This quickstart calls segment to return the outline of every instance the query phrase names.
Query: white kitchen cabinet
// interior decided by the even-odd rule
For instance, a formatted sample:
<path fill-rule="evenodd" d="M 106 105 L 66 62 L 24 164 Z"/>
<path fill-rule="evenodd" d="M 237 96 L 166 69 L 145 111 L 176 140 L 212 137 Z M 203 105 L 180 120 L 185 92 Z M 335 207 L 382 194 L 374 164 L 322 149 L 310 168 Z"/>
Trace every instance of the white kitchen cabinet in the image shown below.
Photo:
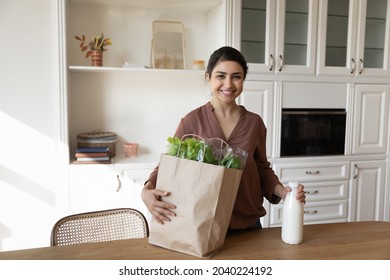
<path fill-rule="evenodd" d="M 348 217 L 348 207 L 349 163 L 344 161 L 317 161 L 314 160 L 310 163 L 301 162 L 297 163 L 274 163 L 273 168 L 281 181 L 285 185 L 293 181 L 302 183 L 305 187 L 306 197 L 306 203 L 304 207 L 304 224 L 319 223 L 346 222 Z M 269 212 L 269 226 L 280 226 L 282 221 L 283 202 L 276 205 L 270 205 Z"/>
<path fill-rule="evenodd" d="M 233 45 L 241 50 L 250 65 L 250 73 L 267 73 L 274 74 L 278 73 L 309 74 L 314 74 L 315 68 L 315 55 L 316 45 L 318 1 L 314 0 L 244 0 L 240 1 L 233 1 Z"/>
<path fill-rule="evenodd" d="M 257 114 L 261 116 L 265 124 L 267 129 L 266 150 L 268 156 L 271 156 L 272 147 L 273 119 L 273 107 L 274 109 L 273 100 L 274 96 L 273 95 L 274 83 L 270 82 L 264 82 L 246 81 L 244 85 L 244 90 L 240 97 L 240 103 L 248 110 Z"/>
<path fill-rule="evenodd" d="M 355 90 L 355 98 L 352 140 L 352 154 L 385 154 L 387 151 L 388 143 L 389 109 L 390 85 L 356 85 Z"/>
<path fill-rule="evenodd" d="M 273 143 L 272 144 L 273 134 L 274 120 L 273 116 L 274 112 L 274 82 L 268 82 L 246 81 L 244 85 L 244 90 L 240 97 L 240 103 L 248 110 L 261 116 L 264 122 L 267 129 L 266 152 L 268 157 L 272 157 Z M 265 215 L 267 216 L 261 218 L 261 223 L 263 227 L 269 227 L 269 215 Z M 267 212 L 270 207 L 268 201 L 265 200 L 263 205 Z"/>
<path fill-rule="evenodd" d="M 350 203 L 349 208 L 350 216 L 349 221 L 383 221 L 386 216 L 384 212 L 385 210 L 384 204 L 385 198 L 386 162 L 385 160 L 372 160 L 368 161 L 352 161 L 351 166 Z"/>
<path fill-rule="evenodd" d="M 101 210 L 115 208 L 133 208 L 141 211 L 150 222 L 150 215 L 141 198 L 141 191 L 145 182 L 153 169 L 117 169 L 112 164 L 103 165 L 105 164 L 85 165 L 71 165 L 69 177 L 70 179 L 70 213 L 77 213 Z"/>
<path fill-rule="evenodd" d="M 114 170 L 113 166 L 109 164 L 105 165 L 95 164 L 82 164 L 78 165 L 71 165 L 69 169 L 70 195 L 70 213 L 76 213 L 101 210 L 112 208 L 127 207 L 131 207 L 130 198 L 130 189 L 123 184 L 123 174 Z"/>
<path fill-rule="evenodd" d="M 390 6 L 388 0 L 325 0 L 320 1 L 319 14 L 318 66 L 317 67 L 319 74 L 324 74 L 354 76 L 388 76 L 390 72 L 390 62 L 389 58 L 390 50 Z"/>

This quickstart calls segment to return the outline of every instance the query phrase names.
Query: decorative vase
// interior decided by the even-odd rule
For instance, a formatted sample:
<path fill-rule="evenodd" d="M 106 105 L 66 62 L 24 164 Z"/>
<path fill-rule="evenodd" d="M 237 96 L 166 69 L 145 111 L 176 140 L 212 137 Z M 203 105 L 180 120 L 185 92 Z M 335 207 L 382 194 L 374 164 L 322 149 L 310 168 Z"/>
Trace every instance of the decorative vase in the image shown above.
<path fill-rule="evenodd" d="M 101 67 L 103 66 L 103 51 L 92 51 L 91 55 L 92 61 L 92 66 L 96 66 Z"/>

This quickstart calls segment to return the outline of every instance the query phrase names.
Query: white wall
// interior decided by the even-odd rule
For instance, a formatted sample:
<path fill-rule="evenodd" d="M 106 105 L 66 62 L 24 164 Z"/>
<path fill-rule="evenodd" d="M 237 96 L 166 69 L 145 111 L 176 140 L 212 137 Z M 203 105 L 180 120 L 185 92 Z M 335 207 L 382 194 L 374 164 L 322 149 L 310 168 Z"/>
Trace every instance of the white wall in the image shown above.
<path fill-rule="evenodd" d="M 51 228 L 56 219 L 68 211 L 66 174 L 67 170 L 65 145 L 60 141 L 61 133 L 59 126 L 60 116 L 58 61 L 56 1 L 48 0 L 0 0 L 0 33 L 2 40 L 0 56 L 0 208 L 0 250 L 10 250 L 22 248 L 48 246 Z"/>
<path fill-rule="evenodd" d="M 51 227 L 60 217 L 69 214 L 68 155 L 66 142 L 68 138 L 66 128 L 67 120 L 62 119 L 61 110 L 67 112 L 67 106 L 61 98 L 60 73 L 61 66 L 59 60 L 60 48 L 65 46 L 59 44 L 60 30 L 57 17 L 58 1 L 48 0 L 0 0 L 0 34 L 3 39 L 0 55 L 0 144 L 3 148 L 0 152 L 0 251 L 36 247 L 49 246 Z M 202 75 L 196 76 L 180 75 L 176 77 L 160 75 L 140 78 L 133 72 L 105 75 L 106 82 L 119 83 L 125 74 L 132 77 L 109 92 L 111 102 L 105 103 L 103 107 L 93 107 L 92 113 L 99 110 L 95 115 L 76 110 L 79 99 L 92 97 L 93 91 L 86 90 L 81 94 L 70 87 L 70 92 L 76 93 L 70 97 L 70 131 L 71 147 L 75 145 L 76 133 L 90 130 L 91 123 L 85 123 L 84 116 L 94 118 L 94 128 L 111 129 L 119 134 L 120 140 L 117 146 L 121 153 L 121 143 L 126 140 L 139 142 L 143 151 L 160 153 L 164 149 L 166 138 L 173 134 L 180 119 L 185 113 L 208 100 Z M 105 110 L 115 110 L 114 119 L 104 124 L 98 116 L 104 115 Z M 69 78 L 73 81 L 83 78 L 84 74 L 70 73 Z M 150 112 L 147 118 L 139 118 L 138 112 Z M 149 92 L 143 89 L 144 84 L 149 85 Z M 182 89 L 171 88 L 179 83 Z M 116 118 L 124 121 L 119 123 Z M 93 76 L 96 74 L 84 73 Z M 112 126 L 109 122 L 117 124 Z"/>

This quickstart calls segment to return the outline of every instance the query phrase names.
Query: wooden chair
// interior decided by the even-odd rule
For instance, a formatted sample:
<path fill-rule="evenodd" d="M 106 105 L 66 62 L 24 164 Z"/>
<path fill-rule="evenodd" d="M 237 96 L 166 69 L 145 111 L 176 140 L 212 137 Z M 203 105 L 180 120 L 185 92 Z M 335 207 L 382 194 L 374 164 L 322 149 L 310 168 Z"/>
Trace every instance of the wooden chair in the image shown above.
<path fill-rule="evenodd" d="M 91 243 L 127 239 L 148 237 L 149 233 L 148 223 L 145 217 L 140 211 L 129 208 L 120 208 L 114 209 L 77 214 L 64 217 L 57 221 L 53 227 L 51 234 L 51 246 L 59 246 L 84 243 Z"/>

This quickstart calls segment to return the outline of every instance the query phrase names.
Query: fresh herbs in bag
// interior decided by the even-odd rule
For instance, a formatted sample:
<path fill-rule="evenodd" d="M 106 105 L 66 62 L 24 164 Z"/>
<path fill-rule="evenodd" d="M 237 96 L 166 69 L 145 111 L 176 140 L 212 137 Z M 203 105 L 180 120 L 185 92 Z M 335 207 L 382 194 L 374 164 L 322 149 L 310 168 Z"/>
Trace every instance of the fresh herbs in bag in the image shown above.
<path fill-rule="evenodd" d="M 182 139 L 175 137 L 168 137 L 167 142 L 167 149 L 166 153 L 169 155 L 190 160 L 193 160 L 211 164 L 223 166 L 229 168 L 244 169 L 245 164 L 248 156 L 247 152 L 239 148 L 232 148 L 224 141 L 218 138 L 212 138 L 207 141 L 196 135 L 185 135 Z"/>

